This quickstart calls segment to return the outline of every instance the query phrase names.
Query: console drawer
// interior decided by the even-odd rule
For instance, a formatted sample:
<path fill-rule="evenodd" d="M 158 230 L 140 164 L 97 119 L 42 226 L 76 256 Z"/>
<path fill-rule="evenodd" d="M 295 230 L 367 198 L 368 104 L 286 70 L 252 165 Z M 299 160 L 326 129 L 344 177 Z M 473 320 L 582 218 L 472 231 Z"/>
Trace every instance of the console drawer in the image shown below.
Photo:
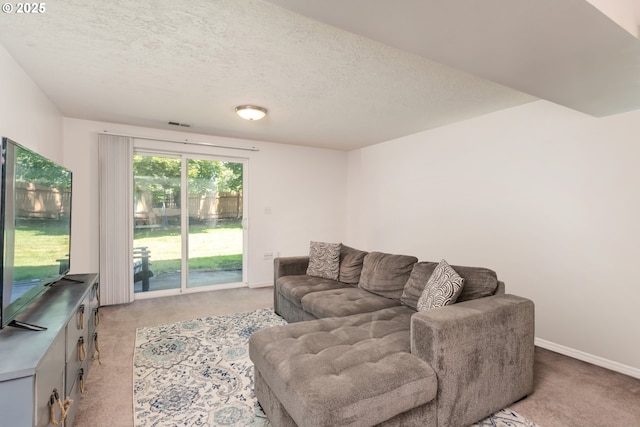
<path fill-rule="evenodd" d="M 49 403 L 53 391 L 57 390 L 61 400 L 64 401 L 66 397 L 64 383 L 65 363 L 64 358 L 65 354 L 64 333 L 60 333 L 47 352 L 36 371 L 35 378 L 35 418 L 34 425 L 39 426 L 47 426 L 50 424 Z M 59 411 L 55 412 L 59 417 Z"/>
<path fill-rule="evenodd" d="M 88 340 L 89 320 L 93 314 L 92 315 L 88 296 L 83 299 L 83 300 L 71 319 L 66 326 L 66 332 L 67 336 L 66 340 L 67 344 L 66 353 L 66 361 L 77 360 L 78 346 L 78 341 L 82 338 L 85 344 L 85 347 L 88 351 Z M 76 359 L 72 359 L 71 355 L 75 352 L 76 354 Z"/>
<path fill-rule="evenodd" d="M 70 408 L 64 425 L 67 427 L 73 426 L 74 419 L 82 397 L 82 381 L 80 378 L 81 371 L 85 379 L 86 378 L 87 367 L 79 369 L 75 378 L 72 386 L 68 386 L 69 390 L 68 395 L 73 401 L 73 403 Z"/>

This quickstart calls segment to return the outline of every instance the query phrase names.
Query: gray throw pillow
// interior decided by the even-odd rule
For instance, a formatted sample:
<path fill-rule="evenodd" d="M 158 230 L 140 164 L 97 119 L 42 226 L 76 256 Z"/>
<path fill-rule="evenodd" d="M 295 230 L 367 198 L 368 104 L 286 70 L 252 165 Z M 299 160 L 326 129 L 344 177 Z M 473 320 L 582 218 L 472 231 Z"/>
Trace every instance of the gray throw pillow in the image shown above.
<path fill-rule="evenodd" d="M 341 248 L 339 276 L 339 281 L 345 283 L 356 285 L 359 283 L 360 278 L 363 266 L 364 257 L 367 255 L 367 252 L 352 248 L 343 244 Z"/>
<path fill-rule="evenodd" d="M 340 253 L 341 245 L 340 243 L 334 243 L 318 242 L 312 241 L 310 242 L 309 259 L 309 264 L 307 270 L 307 275 L 334 280 L 338 280 L 339 274 Z"/>
<path fill-rule="evenodd" d="M 463 288 L 464 279 L 458 275 L 454 269 L 443 259 L 438 265 L 429 279 L 426 285 L 422 295 L 419 300 L 417 306 L 418 311 L 423 311 L 448 305 L 455 303 Z"/>
<path fill-rule="evenodd" d="M 405 285 L 409 278 L 414 265 L 418 259 L 413 256 L 388 254 L 379 252 L 370 252 L 365 256 L 362 270 L 358 286 L 372 293 L 385 297 L 399 300 L 402 295 Z"/>

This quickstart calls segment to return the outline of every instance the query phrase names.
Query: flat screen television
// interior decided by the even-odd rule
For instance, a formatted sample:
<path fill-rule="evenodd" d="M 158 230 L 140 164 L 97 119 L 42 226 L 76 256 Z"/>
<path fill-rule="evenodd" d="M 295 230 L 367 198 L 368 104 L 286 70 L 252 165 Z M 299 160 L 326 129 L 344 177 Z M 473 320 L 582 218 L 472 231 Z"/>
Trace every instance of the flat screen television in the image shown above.
<path fill-rule="evenodd" d="M 71 171 L 7 138 L 2 138 L 1 151 L 0 239 L 2 243 L 0 250 L 0 274 L 2 281 L 0 292 L 0 328 L 8 325 L 39 329 L 36 325 L 30 325 L 16 319 L 27 307 L 42 295 L 52 285 L 64 277 L 70 268 L 71 203 L 72 175 Z"/>

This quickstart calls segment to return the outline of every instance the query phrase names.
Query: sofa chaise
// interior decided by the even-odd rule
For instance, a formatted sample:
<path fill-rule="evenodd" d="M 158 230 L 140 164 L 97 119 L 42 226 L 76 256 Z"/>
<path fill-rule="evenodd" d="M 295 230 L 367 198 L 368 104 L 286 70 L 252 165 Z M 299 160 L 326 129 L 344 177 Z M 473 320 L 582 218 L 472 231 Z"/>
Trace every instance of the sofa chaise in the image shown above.
<path fill-rule="evenodd" d="M 314 249 L 313 241 L 309 256 L 279 258 L 274 261 L 274 310 L 290 323 L 258 331 L 251 336 L 248 349 L 255 368 L 255 394 L 273 426 L 466 426 L 484 418 L 529 394 L 533 388 L 534 303 L 519 296 L 505 294 L 505 286 L 491 269 L 449 265 L 445 262 L 418 262 L 416 257 L 362 251 L 342 245 Z M 433 306 L 425 308 L 425 297 Z"/>

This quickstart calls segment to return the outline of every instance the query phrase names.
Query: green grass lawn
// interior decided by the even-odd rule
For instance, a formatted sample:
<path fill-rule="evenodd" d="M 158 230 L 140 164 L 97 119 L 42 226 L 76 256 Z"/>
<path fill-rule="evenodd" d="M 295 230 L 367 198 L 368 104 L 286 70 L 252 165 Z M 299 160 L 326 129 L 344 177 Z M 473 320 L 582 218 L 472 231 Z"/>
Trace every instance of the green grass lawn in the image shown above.
<path fill-rule="evenodd" d="M 189 252 L 189 270 L 201 269 L 214 270 L 242 270 L 243 232 L 241 224 L 236 222 L 221 223 L 215 227 L 204 224 L 191 225 L 188 242 Z M 66 257 L 66 237 L 55 232 L 43 234 L 42 228 L 37 221 L 20 225 L 16 230 L 15 239 L 17 243 L 14 264 L 14 280 L 28 280 L 37 277 L 57 275 L 60 263 L 42 264 L 52 259 L 51 252 L 56 253 L 55 259 L 62 259 Z M 134 234 L 134 247 L 147 246 L 151 253 L 152 270 L 156 275 L 165 272 L 181 270 L 181 239 L 179 227 L 164 229 L 150 229 L 137 230 Z"/>
<path fill-rule="evenodd" d="M 48 277 L 58 275 L 60 264 L 55 260 L 68 258 L 68 238 L 66 234 L 66 225 L 60 224 L 53 221 L 18 221 L 15 232 L 15 245 L 14 260 L 13 281 L 20 281 L 42 277 Z"/>
<path fill-rule="evenodd" d="M 240 223 L 227 223 L 216 227 L 212 227 L 205 224 L 191 225 L 188 240 L 189 262 L 189 269 L 226 270 L 242 269 L 243 230 Z M 146 246 L 151 253 L 150 260 L 152 264 L 152 270 L 155 275 L 165 272 L 181 270 L 181 251 L 182 245 L 179 227 L 165 229 L 147 229 L 137 230 L 134 234 L 134 247 Z"/>

